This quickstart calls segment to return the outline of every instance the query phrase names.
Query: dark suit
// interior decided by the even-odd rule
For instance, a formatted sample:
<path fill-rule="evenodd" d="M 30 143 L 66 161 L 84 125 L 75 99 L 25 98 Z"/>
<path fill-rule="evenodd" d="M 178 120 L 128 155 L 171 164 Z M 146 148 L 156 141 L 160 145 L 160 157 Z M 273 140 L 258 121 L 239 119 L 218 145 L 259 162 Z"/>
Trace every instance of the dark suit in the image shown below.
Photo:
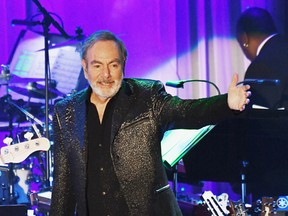
<path fill-rule="evenodd" d="M 278 128 L 263 127 L 264 123 L 255 127 L 255 131 L 247 131 L 247 141 L 248 145 L 251 145 L 251 152 L 256 152 L 255 148 L 259 151 L 252 156 L 251 157 L 248 167 L 249 173 L 248 178 L 252 181 L 247 183 L 253 195 L 253 199 L 255 200 L 264 196 L 270 196 L 287 195 L 288 189 L 288 181 L 287 158 L 285 155 L 285 150 L 280 146 L 286 146 L 287 142 L 286 135 L 272 132 Z M 245 79 L 276 79 L 280 80 L 280 85 L 266 84 L 257 84 L 251 85 L 251 90 L 252 94 L 250 104 L 258 104 L 273 109 L 284 107 L 287 111 L 288 107 L 288 54 L 288 40 L 280 35 L 275 35 L 266 42 L 262 48 L 258 56 L 252 61 L 245 74 Z M 265 135 L 258 133 L 264 129 L 268 131 Z M 275 117 L 274 121 L 278 122 L 276 115 L 271 114 L 271 117 Z M 253 112 L 246 112 L 249 116 L 253 117 Z M 257 116 L 256 116 L 254 125 L 257 125 Z M 267 116 L 267 122 L 269 122 L 269 117 Z M 263 117 L 263 122 L 266 117 Z"/>
<path fill-rule="evenodd" d="M 277 35 L 268 40 L 262 48 L 258 56 L 252 61 L 247 70 L 245 74 L 245 79 L 276 79 L 280 80 L 280 85 L 271 84 L 267 83 L 257 84 L 251 84 L 251 90 L 252 94 L 251 99 L 251 105 L 254 104 L 260 105 L 274 109 L 284 106 L 288 108 L 287 104 L 288 98 L 288 87 L 288 41 L 283 36 Z"/>
<path fill-rule="evenodd" d="M 163 84 L 158 81 L 154 81 L 135 79 L 125 79 L 116 100 L 112 119 L 111 148 L 111 156 L 117 178 L 128 206 L 130 215 L 153 215 L 162 216 L 182 215 L 173 193 L 168 184 L 166 173 L 162 163 L 160 142 L 166 130 L 174 128 L 198 128 L 208 124 L 213 124 L 233 115 L 227 104 L 227 95 L 198 100 L 182 100 L 177 97 L 173 97 L 165 92 Z M 71 97 L 67 98 L 55 105 L 54 117 L 53 121 L 55 142 L 54 157 L 55 163 L 53 193 L 50 216 L 73 215 L 74 209 L 82 216 L 87 215 L 85 190 L 86 186 L 87 140 L 86 121 L 86 106 L 87 90 L 84 90 Z"/>

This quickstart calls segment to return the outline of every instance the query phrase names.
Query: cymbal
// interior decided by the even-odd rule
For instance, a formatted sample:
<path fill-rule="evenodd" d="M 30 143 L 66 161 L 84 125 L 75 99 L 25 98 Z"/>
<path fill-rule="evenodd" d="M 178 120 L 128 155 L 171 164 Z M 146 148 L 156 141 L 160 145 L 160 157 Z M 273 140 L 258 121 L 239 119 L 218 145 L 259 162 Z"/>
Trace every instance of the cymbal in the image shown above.
<path fill-rule="evenodd" d="M 79 37 L 72 38 L 64 42 L 56 44 L 52 46 L 49 46 L 48 48 L 49 50 L 63 47 L 71 46 L 75 46 L 77 50 L 78 51 L 80 44 L 80 42 L 81 44 L 84 38 L 84 36 L 82 37 L 79 38 Z M 46 50 L 43 48 L 44 49 L 37 50 L 37 52 Z"/>
<path fill-rule="evenodd" d="M 10 74 L 3 73 L 5 74 L 0 74 L 0 85 L 2 85 L 12 83 L 27 83 L 32 82 L 45 81 L 45 79 L 43 78 L 26 78 L 18 76 L 14 74 L 8 73 Z"/>
<path fill-rule="evenodd" d="M 84 35 L 80 35 L 78 36 L 72 37 L 72 38 L 64 42 L 59 43 L 48 47 L 49 51 L 51 49 L 60 48 L 68 46 L 76 46 L 78 49 L 81 42 L 82 43 L 85 38 L 85 36 Z M 36 50 L 39 51 L 43 51 L 46 49 L 42 48 L 44 49 Z"/>
<path fill-rule="evenodd" d="M 16 86 L 9 86 L 8 88 L 13 91 L 20 94 L 28 97 L 41 99 L 45 99 L 46 95 L 45 94 L 45 86 L 42 85 L 35 82 L 30 82 L 25 88 Z M 64 97 L 65 95 L 65 94 L 61 92 L 54 87 L 49 87 L 48 92 L 48 97 L 49 99 L 53 99 L 59 97 Z"/>

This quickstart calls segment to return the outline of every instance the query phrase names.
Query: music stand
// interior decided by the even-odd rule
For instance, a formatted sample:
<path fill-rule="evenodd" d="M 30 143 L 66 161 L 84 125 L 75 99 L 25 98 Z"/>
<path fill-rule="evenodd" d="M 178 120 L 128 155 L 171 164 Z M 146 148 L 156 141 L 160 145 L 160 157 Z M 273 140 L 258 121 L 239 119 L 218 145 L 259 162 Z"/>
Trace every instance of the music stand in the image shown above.
<path fill-rule="evenodd" d="M 198 129 L 180 129 L 170 130 L 165 133 L 163 138 L 161 142 L 161 146 L 162 160 L 164 164 L 167 168 L 174 168 L 173 173 L 173 179 L 174 193 L 177 199 L 177 164 L 188 151 L 194 146 L 208 133 L 216 126 L 214 125 L 208 125 Z"/>
<path fill-rule="evenodd" d="M 216 126 L 214 125 L 208 125 L 198 129 L 180 129 L 170 130 L 165 133 L 163 138 L 161 142 L 162 155 L 162 159 L 164 164 L 167 168 L 171 168 L 175 166 L 190 149 L 194 146 L 208 133 Z"/>

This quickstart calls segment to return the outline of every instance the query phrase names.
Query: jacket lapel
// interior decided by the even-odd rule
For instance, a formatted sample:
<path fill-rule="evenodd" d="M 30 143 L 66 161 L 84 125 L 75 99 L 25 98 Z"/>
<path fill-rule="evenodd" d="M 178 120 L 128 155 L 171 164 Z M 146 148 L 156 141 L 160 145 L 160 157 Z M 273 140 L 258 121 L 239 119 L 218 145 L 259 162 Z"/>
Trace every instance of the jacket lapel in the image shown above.
<path fill-rule="evenodd" d="M 112 120 L 111 139 L 112 144 L 116 134 L 121 126 L 122 122 L 123 123 L 128 111 L 130 108 L 131 103 L 133 100 L 132 90 L 131 88 L 125 80 L 124 80 L 118 96 L 117 96 L 115 104 L 115 107 Z"/>
<path fill-rule="evenodd" d="M 79 138 L 80 142 L 81 148 L 86 147 L 85 145 L 86 135 L 86 100 L 88 93 L 89 90 L 87 89 L 79 98 L 76 103 L 77 103 L 75 107 L 75 125 L 78 127 L 74 129 L 78 130 L 77 131 L 77 134 Z"/>
<path fill-rule="evenodd" d="M 113 143 L 114 138 L 125 118 L 130 108 L 131 103 L 134 98 L 132 92 L 133 92 L 131 87 L 124 79 L 121 88 L 115 102 L 115 108 L 113 113 L 111 133 L 111 142 Z M 82 94 L 79 94 L 79 97 L 75 101 L 76 105 L 75 106 L 75 127 L 74 131 L 76 132 L 77 139 L 79 140 L 81 149 L 83 150 L 83 158 L 86 162 L 87 157 L 86 150 L 87 146 L 86 115 L 86 100 L 87 96 L 91 90 L 89 87 L 88 89 L 84 90 Z"/>

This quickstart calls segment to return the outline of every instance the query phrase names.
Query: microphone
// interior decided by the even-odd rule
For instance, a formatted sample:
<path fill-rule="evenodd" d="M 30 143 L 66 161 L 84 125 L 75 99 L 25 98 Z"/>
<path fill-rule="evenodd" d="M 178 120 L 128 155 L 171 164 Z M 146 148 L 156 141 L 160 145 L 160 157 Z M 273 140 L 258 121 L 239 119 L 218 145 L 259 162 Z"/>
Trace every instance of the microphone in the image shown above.
<path fill-rule="evenodd" d="M 176 88 L 182 88 L 184 87 L 184 83 L 191 82 L 203 82 L 208 83 L 214 86 L 217 91 L 219 95 L 221 94 L 219 88 L 218 89 L 217 85 L 210 81 L 206 80 L 194 80 L 190 79 L 192 80 L 186 80 L 170 81 L 166 82 L 166 84 L 164 85 Z"/>
<path fill-rule="evenodd" d="M 70 38 L 70 37 L 65 31 L 59 24 L 59 23 L 56 22 L 47 10 L 43 7 L 42 6 L 39 1 L 40 0 L 31 0 L 35 3 L 39 10 L 44 16 L 44 18 L 48 20 L 65 38 Z"/>
<path fill-rule="evenodd" d="M 41 24 L 41 22 L 37 21 L 22 20 L 12 20 L 12 26 L 17 25 L 33 26 L 35 26 Z"/>
<path fill-rule="evenodd" d="M 164 85 L 176 88 L 183 88 L 183 86 L 184 82 L 180 80 L 181 81 L 170 81 L 166 82 L 166 84 Z"/>
<path fill-rule="evenodd" d="M 238 83 L 237 85 L 244 84 L 267 84 L 278 85 L 280 84 L 280 80 L 276 79 L 244 79 L 244 80 Z"/>

